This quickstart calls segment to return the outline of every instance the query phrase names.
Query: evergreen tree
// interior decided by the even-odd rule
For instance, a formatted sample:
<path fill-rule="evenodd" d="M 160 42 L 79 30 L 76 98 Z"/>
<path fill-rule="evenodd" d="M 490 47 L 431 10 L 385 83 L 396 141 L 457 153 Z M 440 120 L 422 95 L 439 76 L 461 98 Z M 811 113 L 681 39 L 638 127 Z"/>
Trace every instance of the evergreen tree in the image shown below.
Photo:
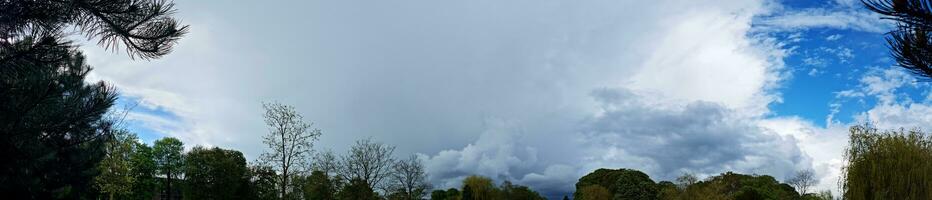
<path fill-rule="evenodd" d="M 929 35 L 932 30 L 932 1 L 926 0 L 862 0 L 867 8 L 886 17 L 885 18 L 896 21 L 896 29 L 889 32 L 887 40 L 893 56 L 899 65 L 905 69 L 925 79 L 932 79 L 932 36 Z"/>

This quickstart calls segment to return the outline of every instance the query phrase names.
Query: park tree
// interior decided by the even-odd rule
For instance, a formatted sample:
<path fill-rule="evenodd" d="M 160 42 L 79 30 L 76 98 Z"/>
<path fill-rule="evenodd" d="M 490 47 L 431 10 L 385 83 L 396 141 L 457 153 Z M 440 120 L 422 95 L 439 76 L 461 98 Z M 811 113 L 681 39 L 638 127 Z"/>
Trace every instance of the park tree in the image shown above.
<path fill-rule="evenodd" d="M 923 79 L 932 80 L 932 36 L 929 35 L 932 30 L 932 3 L 928 0 L 862 0 L 866 7 L 870 10 L 883 15 L 885 19 L 892 19 L 896 24 L 895 29 L 889 32 L 887 38 L 887 42 L 894 58 L 899 66 L 917 75 Z"/>
<path fill-rule="evenodd" d="M 446 190 L 434 190 L 431 194 L 431 200 L 457 200 L 461 199 L 461 194 L 459 190 L 455 188 L 450 188 Z"/>
<path fill-rule="evenodd" d="M 810 188 L 814 186 L 816 182 L 815 176 L 813 170 L 801 170 L 796 172 L 792 177 L 788 178 L 785 182 L 790 185 L 794 187 L 799 194 L 803 195 L 808 193 Z"/>
<path fill-rule="evenodd" d="M 304 185 L 304 193 L 303 195 L 305 200 L 333 200 L 336 193 L 336 189 L 333 184 L 329 177 L 325 172 L 316 170 L 311 173 Z"/>
<path fill-rule="evenodd" d="M 424 197 L 430 189 L 430 184 L 427 179 L 427 175 L 422 162 L 416 156 L 412 155 L 408 159 L 397 161 L 394 165 L 390 177 L 392 184 L 392 190 L 397 192 L 401 199 L 410 200 L 418 200 Z"/>
<path fill-rule="evenodd" d="M 498 194 L 498 190 L 494 185 L 492 180 L 486 177 L 476 175 L 472 175 L 465 178 L 462 183 L 463 187 L 463 200 L 490 200 L 494 199 Z"/>
<path fill-rule="evenodd" d="M 504 181 L 500 187 L 501 194 L 500 195 L 500 199 L 517 200 L 547 200 L 537 192 L 530 189 L 529 187 L 521 185 L 517 185 L 513 184 L 509 181 Z"/>
<path fill-rule="evenodd" d="M 288 182 L 290 177 L 301 173 L 303 169 L 301 167 L 309 166 L 309 162 L 313 152 L 313 143 L 321 135 L 321 131 L 317 129 L 311 129 L 313 123 L 305 122 L 303 116 L 299 113 L 291 106 L 278 103 L 264 103 L 262 107 L 266 110 L 263 115 L 265 122 L 269 129 L 269 133 L 263 137 L 263 142 L 268 146 L 268 150 L 260 155 L 260 161 L 265 165 L 270 166 L 279 173 L 277 184 L 279 188 L 279 196 L 283 197 L 287 196 L 289 188 L 295 187 Z"/>
<path fill-rule="evenodd" d="M 102 117 L 113 104 L 117 96 L 115 90 L 102 82 L 86 82 L 85 77 L 92 68 L 84 63 L 84 57 L 68 39 L 69 34 L 81 34 L 98 39 L 98 44 L 113 49 L 122 44 L 131 56 L 146 59 L 157 58 L 170 52 L 172 45 L 186 32 L 186 26 L 179 25 L 171 16 L 174 11 L 171 1 L 155 0 L 123 1 L 119 0 L 61 0 L 57 1 L 3 1 L 0 5 L 0 84 L 0 154 L 8 155 L 0 165 L 0 193 L 11 199 L 69 199 L 90 198 L 93 190 L 93 178 L 97 173 L 98 162 L 103 159 L 111 122 Z"/>
<path fill-rule="evenodd" d="M 339 193 L 338 197 L 342 200 L 378 200 L 379 198 L 378 194 L 374 192 L 373 188 L 369 185 L 364 180 L 357 178 L 350 180 Z"/>
<path fill-rule="evenodd" d="M 158 185 L 155 175 L 157 174 L 157 165 L 155 161 L 152 148 L 138 140 L 134 142 L 134 150 L 130 158 L 131 171 L 131 175 L 134 181 L 132 186 L 130 199 L 141 200 L 151 199 L 154 195 Z"/>
<path fill-rule="evenodd" d="M 250 167 L 250 187 L 249 196 L 255 199 L 260 200 L 275 200 L 279 199 L 279 191 L 277 185 L 278 176 L 275 171 L 275 170 L 268 166 L 258 165 Z"/>
<path fill-rule="evenodd" d="M 182 176 L 184 163 L 183 152 L 183 143 L 178 139 L 170 137 L 166 137 L 155 141 L 153 148 L 153 155 L 157 168 L 159 174 L 164 175 L 164 179 L 162 182 L 163 189 L 163 194 L 171 196 L 174 196 L 179 188 L 175 182 L 177 178 Z"/>
<path fill-rule="evenodd" d="M 122 129 L 113 130 L 112 138 L 103 145 L 106 153 L 104 158 L 98 165 L 99 175 L 95 177 L 94 181 L 96 187 L 110 199 L 127 199 L 132 193 L 133 186 L 135 183 L 135 178 L 132 173 L 133 169 L 132 160 L 137 139 L 136 135 Z"/>
<path fill-rule="evenodd" d="M 345 180 L 352 180 L 357 179 L 374 188 L 386 191 L 390 190 L 385 186 L 385 180 L 389 177 L 392 172 L 392 167 L 395 162 L 392 156 L 395 147 L 384 144 L 385 143 L 374 142 L 369 139 L 359 140 L 352 146 L 347 154 L 342 156 L 339 161 L 338 174 Z"/>
<path fill-rule="evenodd" d="M 193 148 L 185 157 L 184 172 L 187 185 L 184 190 L 184 197 L 187 199 L 253 199 L 248 197 L 244 191 L 248 191 L 249 170 L 246 164 L 246 160 L 242 153 L 238 151 L 221 149 L 217 147 L 210 148 L 206 148 L 198 146 Z"/>
<path fill-rule="evenodd" d="M 576 185 L 577 193 L 573 196 L 578 196 L 582 188 L 589 185 L 598 185 L 607 189 L 615 196 L 624 199 L 651 199 L 656 198 L 658 191 L 657 185 L 649 176 L 640 171 L 628 169 L 619 169 L 615 170 L 607 169 L 599 169 L 580 178 Z"/>
<path fill-rule="evenodd" d="M 891 199 L 932 199 L 932 156 L 932 136 L 917 130 L 907 130 L 903 129 L 882 131 L 866 125 L 851 126 L 849 143 L 844 156 L 847 163 L 843 169 L 842 178 L 842 198 L 850 200 Z"/>
<path fill-rule="evenodd" d="M 578 190 L 574 196 L 574 199 L 579 200 L 613 200 L 613 194 L 606 188 L 596 184 L 591 184 L 593 185 L 588 185 L 584 186 Z"/>

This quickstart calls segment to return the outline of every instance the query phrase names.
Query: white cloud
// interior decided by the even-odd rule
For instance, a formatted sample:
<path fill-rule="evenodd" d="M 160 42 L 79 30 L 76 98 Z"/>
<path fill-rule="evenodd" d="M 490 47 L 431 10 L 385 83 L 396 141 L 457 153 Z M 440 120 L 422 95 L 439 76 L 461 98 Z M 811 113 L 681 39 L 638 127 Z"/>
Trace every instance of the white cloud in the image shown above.
<path fill-rule="evenodd" d="M 864 9 L 857 7 L 846 7 L 842 6 L 830 9 L 822 8 L 813 8 L 798 10 L 784 10 L 781 12 L 776 12 L 772 15 L 760 17 L 758 27 L 760 31 L 795 31 L 814 28 L 829 28 L 847 30 L 852 30 L 877 33 L 884 33 L 891 29 L 892 22 L 881 19 L 881 16 Z"/>
<path fill-rule="evenodd" d="M 841 39 L 844 36 L 840 34 L 834 34 L 832 35 L 831 35 L 825 38 L 825 40 L 829 41 L 833 41 Z"/>

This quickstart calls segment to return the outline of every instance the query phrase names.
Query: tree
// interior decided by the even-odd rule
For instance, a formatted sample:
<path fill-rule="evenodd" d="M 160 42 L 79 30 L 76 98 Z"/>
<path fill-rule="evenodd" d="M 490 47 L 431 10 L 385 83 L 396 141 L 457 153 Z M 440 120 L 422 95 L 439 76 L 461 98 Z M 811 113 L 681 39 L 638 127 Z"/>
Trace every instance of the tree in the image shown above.
<path fill-rule="evenodd" d="M 158 185 L 154 175 L 157 173 L 157 166 L 155 162 L 152 148 L 145 144 L 140 142 L 137 139 L 134 143 L 135 150 L 130 158 L 131 170 L 131 175 L 135 181 L 133 185 L 130 199 L 141 200 L 151 199 L 153 196 Z"/>
<path fill-rule="evenodd" d="M 875 128 L 864 125 L 851 127 L 849 143 L 844 156 L 847 164 L 843 169 L 842 178 L 842 198 L 850 200 L 879 199 L 932 199 L 932 175 L 932 136 L 917 130 L 897 130 L 881 131 Z"/>
<path fill-rule="evenodd" d="M 498 192 L 490 178 L 474 175 L 467 177 L 463 180 L 463 200 L 489 200 L 494 199 Z"/>
<path fill-rule="evenodd" d="M 415 156 L 413 155 L 407 159 L 396 162 L 393 167 L 393 173 L 390 174 L 394 190 L 399 191 L 402 199 L 411 200 L 418 200 L 424 197 L 430 189 L 430 184 L 427 179 L 427 175 L 424 169 L 423 163 Z"/>
<path fill-rule="evenodd" d="M 455 188 L 450 188 L 447 190 L 434 190 L 431 194 L 431 200 L 457 200 L 461 199 L 461 195 L 460 191 Z"/>
<path fill-rule="evenodd" d="M 313 143 L 321 135 L 321 131 L 317 129 L 310 129 L 313 124 L 304 121 L 303 116 L 295 111 L 294 107 L 278 103 L 264 103 L 263 106 L 265 110 L 264 116 L 265 122 L 269 129 L 269 134 L 263 137 L 263 142 L 268 146 L 269 151 L 265 152 L 260 156 L 260 160 L 265 164 L 271 166 L 280 173 L 278 181 L 279 191 L 279 196 L 283 197 L 287 196 L 288 188 L 292 187 L 289 183 L 289 176 L 293 176 L 295 172 L 302 171 L 296 167 L 306 166 L 313 149 Z"/>
<path fill-rule="evenodd" d="M 246 160 L 241 152 L 232 150 L 227 150 L 216 147 L 208 149 L 199 146 L 192 149 L 185 157 L 184 173 L 186 179 L 187 187 L 185 187 L 184 197 L 187 199 L 252 199 L 244 195 L 243 191 L 248 191 L 249 170 L 246 165 Z"/>
<path fill-rule="evenodd" d="M 797 189 L 795 190 L 804 195 L 808 193 L 808 189 L 815 185 L 816 181 L 814 176 L 814 172 L 811 170 L 801 170 L 796 172 L 794 176 L 784 181 Z"/>
<path fill-rule="evenodd" d="M 501 192 L 500 199 L 517 200 L 546 200 L 546 198 L 542 197 L 539 193 L 530 189 L 529 187 L 525 186 L 512 184 L 509 180 L 502 183 L 500 188 Z"/>
<path fill-rule="evenodd" d="M 392 157 L 395 147 L 372 141 L 368 139 L 356 141 L 347 154 L 341 157 L 339 171 L 340 176 L 345 180 L 350 180 L 357 179 L 374 188 L 381 189 L 384 191 L 388 191 L 384 184 L 384 180 L 391 174 L 394 161 Z"/>
<path fill-rule="evenodd" d="M 932 79 L 932 38 L 929 34 L 932 29 L 932 2 L 925 0 L 862 0 L 866 7 L 870 10 L 885 16 L 886 19 L 893 19 L 896 23 L 896 28 L 888 33 L 887 42 L 894 58 L 899 66 L 925 79 Z"/>
<path fill-rule="evenodd" d="M 579 196 L 578 192 L 585 186 L 592 185 L 599 185 L 610 191 L 614 195 L 619 198 L 626 199 L 651 199 L 656 198 L 658 191 L 656 184 L 644 173 L 636 170 L 626 169 L 619 169 L 615 170 L 605 169 L 599 169 L 580 178 L 576 185 L 577 193 L 573 196 Z"/>
<path fill-rule="evenodd" d="M 371 186 L 361 179 L 355 178 L 357 179 L 351 179 L 347 185 L 340 191 L 339 195 L 340 199 L 345 200 L 378 200 L 379 198 L 377 194 L 373 190 Z"/>
<path fill-rule="evenodd" d="M 333 185 L 329 177 L 325 172 L 316 170 L 311 173 L 304 187 L 304 199 L 309 200 L 333 200 L 336 190 Z"/>
<path fill-rule="evenodd" d="M 579 189 L 575 195 L 573 199 L 580 200 L 611 200 L 613 197 L 612 193 L 607 189 L 599 185 L 586 185 Z"/>
<path fill-rule="evenodd" d="M 106 193 L 109 199 L 126 199 L 131 194 L 133 186 L 135 182 L 135 178 L 132 174 L 132 167 L 131 158 L 134 152 L 133 151 L 137 139 L 135 135 L 125 130 L 114 130 L 113 138 L 104 144 L 106 152 L 104 159 L 97 165 L 100 173 L 95 179 L 95 185 L 102 193 Z"/>
<path fill-rule="evenodd" d="M 93 178 L 97 173 L 97 163 L 104 158 L 111 123 L 102 117 L 116 100 L 116 92 L 110 87 L 101 82 L 91 84 L 85 83 L 85 77 L 91 68 L 84 63 L 84 57 L 72 47 L 56 38 L 26 38 L 15 42 L 0 38 L 0 155 L 6 155 L 0 165 L 0 192 L 13 199 L 50 199 L 87 197 L 93 189 Z M 4 8 L 0 16 L 8 13 Z M 9 24 L 0 23 L 3 27 Z"/>
<path fill-rule="evenodd" d="M 124 1 L 114 0 L 62 0 L 58 1 L 5 1 L 0 4 L 0 57 L 0 155 L 8 155 L 0 165 L 0 192 L 10 199 L 68 199 L 91 198 L 93 178 L 97 172 L 97 164 L 105 155 L 104 148 L 111 123 L 101 117 L 115 102 L 116 92 L 103 82 L 89 83 L 84 80 L 91 68 L 84 64 L 84 57 L 66 38 L 70 32 L 62 31 L 68 27 L 74 27 L 80 33 L 100 38 L 99 44 L 112 48 L 122 41 L 130 55 L 146 59 L 157 58 L 170 52 L 172 46 L 185 32 L 187 26 L 179 26 L 170 16 L 173 11 L 171 2 L 158 0 Z"/>
<path fill-rule="evenodd" d="M 4 19 L 0 25 L 0 46 L 7 46 L 16 41 L 20 41 L 25 38 L 64 37 L 64 28 L 74 26 L 82 33 L 91 38 L 100 38 L 98 44 L 108 48 L 117 48 L 122 42 L 130 56 L 146 59 L 157 58 L 170 52 L 173 44 L 185 34 L 188 26 L 181 26 L 171 16 L 174 11 L 172 1 L 156 0 L 124 1 L 118 0 L 62 0 L 60 1 L 8 1 L 0 4 L 0 10 L 7 11 L 0 14 L 0 19 Z M 1 55 L 8 52 L 0 52 Z"/>
<path fill-rule="evenodd" d="M 167 137 L 154 141 L 153 154 L 157 167 L 157 171 L 165 177 L 163 184 L 165 186 L 163 194 L 170 196 L 174 196 L 176 194 L 177 188 L 173 188 L 173 183 L 175 179 L 181 175 L 184 160 L 183 155 L 183 143 L 178 139 L 170 137 Z"/>
<path fill-rule="evenodd" d="M 260 200 L 272 200 L 279 199 L 279 191 L 276 184 L 278 177 L 276 173 L 271 167 L 259 165 L 260 166 L 254 166 L 250 168 L 250 174 L 251 178 L 250 187 L 250 196 Z"/>

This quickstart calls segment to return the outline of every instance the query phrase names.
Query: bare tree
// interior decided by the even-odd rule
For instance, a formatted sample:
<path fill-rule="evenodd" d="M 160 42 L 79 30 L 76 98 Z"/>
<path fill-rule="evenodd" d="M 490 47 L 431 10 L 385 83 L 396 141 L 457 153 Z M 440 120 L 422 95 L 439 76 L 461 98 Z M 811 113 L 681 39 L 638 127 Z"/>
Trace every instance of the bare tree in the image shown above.
<path fill-rule="evenodd" d="M 807 194 L 809 189 L 817 183 L 814 176 L 814 172 L 808 169 L 804 170 L 797 171 L 794 176 L 786 180 L 787 183 L 795 187 L 799 191 L 800 195 Z"/>
<path fill-rule="evenodd" d="M 260 160 L 263 164 L 271 166 L 281 174 L 278 181 L 280 197 L 286 196 L 289 186 L 289 176 L 302 171 L 301 167 L 306 167 L 313 150 L 313 142 L 316 141 L 321 134 L 321 130 L 315 129 L 311 130 L 312 123 L 303 121 L 303 116 L 296 112 L 292 106 L 285 105 L 278 103 L 264 103 L 263 106 L 265 110 L 264 117 L 270 133 L 264 137 L 264 143 L 269 146 L 270 151 L 265 152 L 260 156 Z"/>
<path fill-rule="evenodd" d="M 394 161 L 392 155 L 394 151 L 395 147 L 386 145 L 382 143 L 372 142 L 370 139 L 358 140 L 354 146 L 352 146 L 347 155 L 341 156 L 339 163 L 340 167 L 338 173 L 343 180 L 349 180 L 358 179 L 371 186 L 377 189 L 388 191 L 383 181 L 391 174 Z"/>
<path fill-rule="evenodd" d="M 427 180 L 427 175 L 424 169 L 423 163 L 416 156 L 412 155 L 408 159 L 397 161 L 393 167 L 393 172 L 391 175 L 391 179 L 393 186 L 393 191 L 397 191 L 402 193 L 404 199 L 409 200 L 418 200 L 424 197 L 430 189 L 430 185 Z"/>

